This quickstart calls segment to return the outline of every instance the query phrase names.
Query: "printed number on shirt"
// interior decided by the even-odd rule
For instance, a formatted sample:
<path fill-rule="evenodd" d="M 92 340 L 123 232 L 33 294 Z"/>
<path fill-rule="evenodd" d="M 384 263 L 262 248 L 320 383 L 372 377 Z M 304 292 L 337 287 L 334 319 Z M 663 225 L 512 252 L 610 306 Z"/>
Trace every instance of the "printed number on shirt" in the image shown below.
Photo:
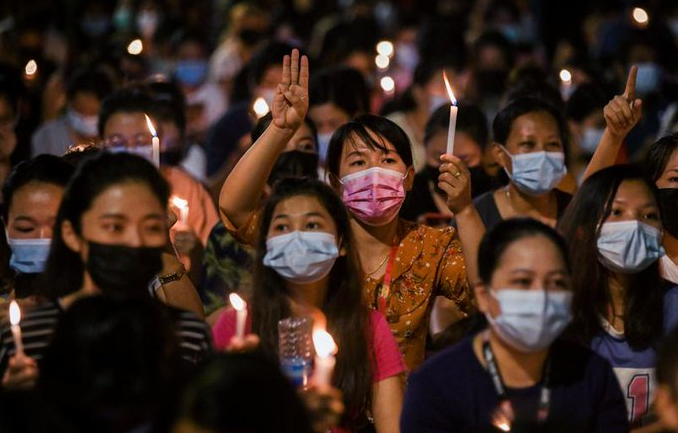
<path fill-rule="evenodd" d="M 631 404 L 630 419 L 635 420 L 646 413 L 649 409 L 650 389 L 650 379 L 649 374 L 636 374 L 631 380 L 628 385 L 626 390 L 627 398 L 631 399 Z"/>

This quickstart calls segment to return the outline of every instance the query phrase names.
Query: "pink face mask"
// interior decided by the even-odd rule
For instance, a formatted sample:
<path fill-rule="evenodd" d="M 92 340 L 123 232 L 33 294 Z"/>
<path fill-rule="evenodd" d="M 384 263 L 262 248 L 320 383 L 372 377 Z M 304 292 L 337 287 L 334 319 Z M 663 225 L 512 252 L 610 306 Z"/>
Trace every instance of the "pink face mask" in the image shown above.
<path fill-rule="evenodd" d="M 356 218 L 369 225 L 376 226 L 384 225 L 390 222 L 397 216 L 405 197 L 405 192 L 403 186 L 404 175 L 399 172 L 378 167 L 374 167 L 369 169 L 345 176 L 341 180 L 343 187 L 342 199 Z"/>

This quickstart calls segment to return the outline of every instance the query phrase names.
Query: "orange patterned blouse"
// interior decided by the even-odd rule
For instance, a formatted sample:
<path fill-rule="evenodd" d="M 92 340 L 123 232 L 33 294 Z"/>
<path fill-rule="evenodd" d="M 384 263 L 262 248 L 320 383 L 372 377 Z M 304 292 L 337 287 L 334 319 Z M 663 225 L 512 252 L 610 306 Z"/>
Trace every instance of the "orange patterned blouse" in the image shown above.
<path fill-rule="evenodd" d="M 465 261 L 462 252 L 460 242 L 454 237 L 455 229 L 451 227 L 439 229 L 417 224 L 399 219 L 398 236 L 400 240 L 391 271 L 391 282 L 385 302 L 386 310 L 382 312 L 386 318 L 404 357 L 409 371 L 415 369 L 424 361 L 426 338 L 433 304 L 436 296 L 443 296 L 455 302 L 460 312 L 467 316 L 476 310 L 473 294 L 467 282 Z M 246 225 L 237 230 L 223 214 L 221 216 L 227 229 L 241 242 L 251 245 L 255 244 L 258 228 L 260 213 L 256 211 Z M 363 282 L 367 302 L 371 308 L 378 309 L 384 278 L 375 279 L 365 276 Z"/>

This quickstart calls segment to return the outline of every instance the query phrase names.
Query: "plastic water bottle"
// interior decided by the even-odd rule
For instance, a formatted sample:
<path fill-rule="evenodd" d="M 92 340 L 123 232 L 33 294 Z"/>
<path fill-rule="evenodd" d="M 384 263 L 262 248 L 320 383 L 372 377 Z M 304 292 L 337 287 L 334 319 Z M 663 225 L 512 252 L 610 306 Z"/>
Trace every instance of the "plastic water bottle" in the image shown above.
<path fill-rule="evenodd" d="M 309 317 L 291 317 L 279 321 L 278 325 L 279 341 L 279 353 L 281 368 L 283 372 L 292 382 L 297 388 L 303 388 L 307 386 L 312 369 L 313 350 L 312 347 L 312 319 Z"/>

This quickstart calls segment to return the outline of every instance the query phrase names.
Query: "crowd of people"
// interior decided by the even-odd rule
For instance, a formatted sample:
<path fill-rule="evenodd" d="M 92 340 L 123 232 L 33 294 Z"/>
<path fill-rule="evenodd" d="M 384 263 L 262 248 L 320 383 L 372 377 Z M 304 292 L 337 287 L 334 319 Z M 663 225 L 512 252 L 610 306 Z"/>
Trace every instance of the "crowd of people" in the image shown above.
<path fill-rule="evenodd" d="M 678 432 L 678 5 L 670 0 L 566 2 L 506 0 L 408 2 L 379 0 L 311 1 L 38 0 L 0 6 L 0 431 L 15 432 L 333 433 L 534 432 Z"/>

